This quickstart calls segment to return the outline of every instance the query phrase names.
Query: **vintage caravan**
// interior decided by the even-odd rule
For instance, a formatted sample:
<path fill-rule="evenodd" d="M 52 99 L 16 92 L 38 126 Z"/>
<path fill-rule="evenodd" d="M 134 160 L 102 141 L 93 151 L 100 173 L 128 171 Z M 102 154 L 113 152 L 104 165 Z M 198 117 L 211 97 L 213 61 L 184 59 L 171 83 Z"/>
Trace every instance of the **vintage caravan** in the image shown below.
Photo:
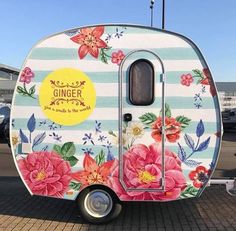
<path fill-rule="evenodd" d="M 49 37 L 39 42 L 30 52 L 20 72 L 13 98 L 11 117 L 11 147 L 16 166 L 24 184 L 32 195 L 37 195 L 74 200 L 78 203 L 81 215 L 89 221 L 95 223 L 106 222 L 118 215 L 121 208 L 120 201 L 169 201 L 200 196 L 208 184 L 216 165 L 220 149 L 222 133 L 222 123 L 216 88 L 209 68 L 198 47 L 189 39 L 179 34 L 150 27 L 127 25 L 96 25 L 73 29 Z M 231 181 L 230 187 L 234 188 Z"/>

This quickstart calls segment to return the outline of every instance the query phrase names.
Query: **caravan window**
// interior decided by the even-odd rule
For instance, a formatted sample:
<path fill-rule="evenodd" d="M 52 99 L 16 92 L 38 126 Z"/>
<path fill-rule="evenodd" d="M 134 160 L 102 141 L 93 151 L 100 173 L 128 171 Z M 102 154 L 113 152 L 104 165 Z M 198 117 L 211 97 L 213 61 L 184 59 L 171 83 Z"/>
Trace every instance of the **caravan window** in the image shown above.
<path fill-rule="evenodd" d="M 149 60 L 141 59 L 136 61 L 131 65 L 129 73 L 129 96 L 130 102 L 134 105 L 149 105 L 153 103 L 154 101 L 154 69 L 152 64 Z"/>

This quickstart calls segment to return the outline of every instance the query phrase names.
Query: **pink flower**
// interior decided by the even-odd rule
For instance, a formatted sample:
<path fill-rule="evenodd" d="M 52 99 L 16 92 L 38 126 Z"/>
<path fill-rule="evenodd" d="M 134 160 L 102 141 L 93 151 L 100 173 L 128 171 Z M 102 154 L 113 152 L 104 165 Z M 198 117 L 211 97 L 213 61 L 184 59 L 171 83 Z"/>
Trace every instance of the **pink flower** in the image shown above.
<path fill-rule="evenodd" d="M 72 37 L 70 39 L 74 42 L 81 45 L 79 48 L 78 52 L 80 59 L 83 59 L 89 52 L 94 58 L 98 58 L 99 52 L 99 48 L 105 48 L 108 46 L 107 45 L 100 37 L 103 35 L 104 31 L 104 26 L 98 26 L 98 27 L 91 28 L 93 27 L 88 28 L 84 28 L 80 29 L 80 33 L 79 34 Z"/>
<path fill-rule="evenodd" d="M 108 161 L 104 163 L 99 166 L 96 162 L 89 154 L 85 154 L 85 157 L 83 163 L 84 170 L 76 172 L 71 174 L 72 178 L 76 180 L 82 184 L 83 186 L 87 186 L 93 184 L 106 184 L 108 177 L 108 176 L 110 173 L 110 169 L 112 168 L 114 161 L 115 160 Z"/>
<path fill-rule="evenodd" d="M 180 138 L 181 126 L 181 125 L 175 118 L 171 117 L 166 117 L 165 119 L 166 131 L 165 129 L 166 135 L 166 137 L 169 142 L 173 143 Z M 161 132 L 162 126 L 162 118 L 160 117 L 159 116 L 153 124 L 152 127 L 153 130 L 151 134 L 152 138 L 157 142 L 160 142 L 162 138 L 162 130 Z"/>
<path fill-rule="evenodd" d="M 193 78 L 191 74 L 183 74 L 181 77 L 181 84 L 187 86 L 191 86 L 189 85 L 193 82 Z"/>
<path fill-rule="evenodd" d="M 189 174 L 189 178 L 193 181 L 193 186 L 197 188 L 201 188 L 205 183 L 208 180 L 209 176 L 209 170 L 208 170 L 203 166 L 198 166 L 195 170 L 190 172 Z"/>
<path fill-rule="evenodd" d="M 23 82 L 29 84 L 34 76 L 34 74 L 30 68 L 29 67 L 25 67 L 22 72 L 20 76 L 20 82 Z"/>
<path fill-rule="evenodd" d="M 109 185 L 118 195 L 121 199 L 126 200 L 159 200 L 163 201 L 174 200 L 178 198 L 186 186 L 186 181 L 181 168 L 181 163 L 176 154 L 167 149 L 165 151 L 165 191 L 163 192 L 152 191 L 146 192 L 144 190 L 140 191 L 132 191 L 132 188 L 139 189 L 155 189 L 160 188 L 161 171 L 162 167 L 162 160 L 161 147 L 155 143 L 148 147 L 142 144 L 135 145 L 128 151 L 124 155 L 123 172 L 123 181 L 128 190 L 126 192 L 121 185 L 118 177 L 119 171 L 118 162 L 115 163 L 116 166 L 111 174 L 109 181 Z"/>
<path fill-rule="evenodd" d="M 112 55 L 112 60 L 111 58 L 112 63 L 117 63 L 115 64 L 120 65 L 125 56 L 126 55 L 122 52 L 124 51 L 118 50 L 117 52 L 113 52 Z"/>
<path fill-rule="evenodd" d="M 24 159 L 18 160 L 18 165 L 21 173 L 26 183 L 32 192 L 33 194 L 47 196 L 58 197 L 62 198 L 68 187 L 71 178 L 70 174 L 71 170 L 70 166 L 68 162 L 63 160 L 59 155 L 53 152 L 35 152 L 30 154 Z"/>

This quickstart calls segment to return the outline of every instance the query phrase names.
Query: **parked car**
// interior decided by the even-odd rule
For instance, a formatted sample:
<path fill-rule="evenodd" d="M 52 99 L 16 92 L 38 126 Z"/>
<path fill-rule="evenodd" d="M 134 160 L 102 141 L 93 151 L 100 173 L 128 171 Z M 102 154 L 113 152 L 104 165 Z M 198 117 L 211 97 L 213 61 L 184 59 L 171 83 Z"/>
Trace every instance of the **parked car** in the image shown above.
<path fill-rule="evenodd" d="M 0 143 L 10 143 L 9 140 L 9 129 L 10 113 L 10 106 L 11 105 L 2 103 L 1 105 L 0 103 Z"/>
<path fill-rule="evenodd" d="M 232 110 L 227 110 L 222 112 L 222 117 L 223 125 L 224 129 L 228 129 L 235 128 L 236 126 L 236 113 L 235 109 L 230 109 Z"/>

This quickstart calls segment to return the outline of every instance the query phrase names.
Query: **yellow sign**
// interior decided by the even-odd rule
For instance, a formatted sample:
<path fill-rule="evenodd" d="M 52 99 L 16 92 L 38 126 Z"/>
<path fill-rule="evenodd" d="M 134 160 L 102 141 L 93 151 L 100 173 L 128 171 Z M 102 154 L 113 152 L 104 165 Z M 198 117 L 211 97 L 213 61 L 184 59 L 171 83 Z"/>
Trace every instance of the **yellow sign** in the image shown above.
<path fill-rule="evenodd" d="M 78 124 L 82 122 L 87 119 L 89 115 L 93 112 L 96 102 L 96 93 L 93 84 L 87 75 L 79 70 L 70 68 L 62 68 L 64 69 L 59 69 L 49 74 L 44 80 L 41 85 L 39 93 L 39 102 L 42 109 L 46 116 L 52 121 L 61 125 L 65 125 L 69 126 Z"/>

